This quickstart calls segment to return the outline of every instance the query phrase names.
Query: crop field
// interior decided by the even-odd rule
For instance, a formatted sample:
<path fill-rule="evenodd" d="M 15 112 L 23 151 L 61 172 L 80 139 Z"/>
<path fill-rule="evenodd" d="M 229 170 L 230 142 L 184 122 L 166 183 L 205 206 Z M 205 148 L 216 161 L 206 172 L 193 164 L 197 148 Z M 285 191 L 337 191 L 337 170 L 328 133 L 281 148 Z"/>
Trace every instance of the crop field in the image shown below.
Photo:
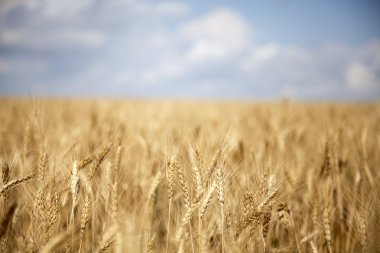
<path fill-rule="evenodd" d="M 380 232 L 380 105 L 376 103 L 305 103 L 288 101 L 270 102 L 213 102 L 155 101 L 19 99 L 1 98 L 0 103 L 0 160 L 1 168 L 0 193 L 0 252 L 248 252 L 380 252 L 379 236 Z"/>

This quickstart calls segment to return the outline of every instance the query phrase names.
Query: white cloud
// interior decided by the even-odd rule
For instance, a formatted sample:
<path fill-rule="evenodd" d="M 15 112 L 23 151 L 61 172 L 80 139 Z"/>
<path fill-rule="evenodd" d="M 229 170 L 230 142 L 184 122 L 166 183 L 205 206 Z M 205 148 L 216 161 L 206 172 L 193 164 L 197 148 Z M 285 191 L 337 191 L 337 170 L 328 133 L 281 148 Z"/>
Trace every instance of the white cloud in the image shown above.
<path fill-rule="evenodd" d="M 249 49 L 247 54 L 242 58 L 240 63 L 242 70 L 247 71 L 253 71 L 260 65 L 266 62 L 271 60 L 277 56 L 278 56 L 280 52 L 283 53 L 287 50 L 283 47 L 281 47 L 275 43 L 268 43 L 261 46 L 256 46 L 258 47 L 251 46 L 251 48 Z"/>
<path fill-rule="evenodd" d="M 186 16 L 189 12 L 189 6 L 183 2 L 173 1 L 157 1 L 135 0 L 113 0 L 115 1 L 110 1 L 106 4 L 113 9 L 125 9 L 126 13 L 141 17 L 143 16 L 151 18 L 158 17 L 181 17 Z"/>
<path fill-rule="evenodd" d="M 365 92 L 376 91 L 380 92 L 380 41 L 378 40 L 376 41 L 372 41 L 368 43 L 364 46 L 355 51 L 355 53 L 348 61 L 349 63 L 344 72 L 344 79 L 348 87 L 352 90 L 356 92 Z"/>
<path fill-rule="evenodd" d="M 273 43 L 269 43 L 265 45 L 256 49 L 257 50 L 253 50 L 253 56 L 256 61 L 263 62 L 273 59 L 279 52 L 279 46 Z"/>
<path fill-rule="evenodd" d="M 371 68 L 360 62 L 352 62 L 347 68 L 345 74 L 345 79 L 350 88 L 354 90 L 363 90 L 370 89 L 376 85 L 377 82 L 379 85 L 379 80 L 376 80 L 376 76 L 372 69 Z"/>
<path fill-rule="evenodd" d="M 225 8 L 214 10 L 202 17 L 193 19 L 182 25 L 179 29 L 180 36 L 189 42 L 191 46 L 191 48 L 187 54 L 188 60 L 193 61 L 227 57 L 234 54 L 246 48 L 249 44 L 250 27 L 247 23 L 239 14 Z"/>
<path fill-rule="evenodd" d="M 84 10 L 90 6 L 93 1 L 91 0 L 67 0 L 63 1 L 59 0 L 4 0 L 0 5 L 1 6 L 0 13 L 5 16 L 9 14 L 12 11 L 19 8 L 25 10 L 29 12 L 34 12 L 38 18 L 46 18 L 56 20 L 69 20 L 79 16 Z"/>
<path fill-rule="evenodd" d="M 225 46 L 219 44 L 215 44 L 205 41 L 200 41 L 196 43 L 195 43 L 192 47 L 186 54 L 186 60 L 190 62 L 191 63 L 195 63 L 205 61 L 212 59 L 219 60 L 224 58 L 228 56 L 229 52 Z"/>
<path fill-rule="evenodd" d="M 90 0 L 64 0 L 66 1 L 58 0 L 43 0 L 38 2 L 40 6 L 41 14 L 49 18 L 56 19 L 61 19 L 66 20 L 74 18 L 81 14 L 84 10 L 90 6 L 92 1 Z"/>
<path fill-rule="evenodd" d="M 179 17 L 187 15 L 189 12 L 189 6 L 182 2 L 170 1 L 166 1 L 164 2 L 160 2 L 155 5 L 155 12 L 161 15 L 168 15 L 175 16 L 179 16 Z"/>
<path fill-rule="evenodd" d="M 128 40 L 134 36 L 125 32 L 130 32 L 134 27 L 136 32 L 142 32 L 149 28 L 153 29 L 159 22 L 155 21 L 167 18 L 178 18 L 186 16 L 189 11 L 188 5 L 183 2 L 171 1 L 122 0 L 103 1 L 83 0 L 67 0 L 63 1 L 59 0 L 6 0 L 0 2 L 0 24 L 2 19 L 6 20 L 11 11 L 17 9 L 22 13 L 19 19 L 15 24 L 10 25 L 4 22 L 0 31 L 0 46 L 3 45 L 10 47 L 18 47 L 41 50 L 83 48 L 95 48 L 103 45 L 111 35 L 113 40 L 118 36 Z M 157 37 L 151 42 L 156 44 L 165 43 L 166 36 Z M 115 25 L 118 25 L 120 30 L 113 30 Z"/>

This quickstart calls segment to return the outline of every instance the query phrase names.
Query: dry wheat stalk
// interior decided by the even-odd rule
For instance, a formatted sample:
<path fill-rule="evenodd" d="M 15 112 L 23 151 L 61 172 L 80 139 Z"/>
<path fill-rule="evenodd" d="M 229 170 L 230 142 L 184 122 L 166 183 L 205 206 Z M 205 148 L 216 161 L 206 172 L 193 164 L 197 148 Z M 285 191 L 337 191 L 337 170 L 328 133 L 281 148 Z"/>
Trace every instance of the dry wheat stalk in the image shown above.
<path fill-rule="evenodd" d="M 221 252 L 223 253 L 224 245 L 224 200 L 224 176 L 223 172 L 222 167 L 223 166 L 219 165 L 216 172 L 218 189 L 218 198 L 221 209 L 221 231 L 222 229 L 221 235 L 222 233 L 221 240 Z"/>
<path fill-rule="evenodd" d="M 108 154 L 111 149 L 113 144 L 111 143 L 105 147 L 97 154 L 93 165 L 89 173 L 89 178 L 91 179 L 94 175 L 102 162 L 107 154 Z"/>
<path fill-rule="evenodd" d="M 195 151 L 197 162 L 197 166 L 201 172 L 203 169 L 203 164 L 204 164 L 202 155 L 199 149 L 197 148 L 196 147 Z"/>
<path fill-rule="evenodd" d="M 312 253 L 318 253 L 318 251 L 317 247 L 313 241 L 311 241 L 309 242 L 312 249 Z"/>
<path fill-rule="evenodd" d="M 162 180 L 162 171 L 160 170 L 159 169 L 155 176 L 152 182 L 149 192 L 148 191 L 148 196 L 147 201 L 149 205 L 156 199 L 156 192 L 158 187 Z"/>
<path fill-rule="evenodd" d="M 174 174 L 175 162 L 175 158 L 173 155 L 168 163 L 166 171 L 167 183 L 167 193 L 169 201 L 171 201 L 173 197 L 174 187 Z"/>
<path fill-rule="evenodd" d="M 9 176 L 10 172 L 8 163 L 6 162 L 4 162 L 2 166 L 2 181 L 4 185 L 8 183 L 9 181 Z M 8 195 L 9 194 L 5 193 L 3 195 L 4 203 L 3 201 L 4 209 L 5 210 L 6 210 L 8 203 Z"/>
<path fill-rule="evenodd" d="M 329 211 L 327 207 L 324 209 L 323 216 L 323 226 L 324 230 L 325 238 L 328 248 L 329 253 L 332 253 L 331 242 L 331 233 L 330 224 Z"/>
<path fill-rule="evenodd" d="M 360 239 L 360 244 L 362 248 L 362 252 L 368 252 L 367 245 L 367 232 L 368 234 L 366 220 L 364 219 L 362 215 L 359 215 L 357 219 L 358 224 L 358 228 Z"/>
<path fill-rule="evenodd" d="M 57 224 L 58 217 L 59 211 L 59 197 L 55 190 L 54 189 L 52 196 L 52 200 L 48 210 L 48 221 L 47 238 L 50 239 L 53 237 Z"/>
<path fill-rule="evenodd" d="M 10 181 L 2 186 L 0 189 L 0 195 L 2 195 L 12 188 L 16 186 L 33 178 L 33 176 L 32 175 L 28 175 L 28 176 Z"/>
<path fill-rule="evenodd" d="M 9 181 L 9 177 L 10 171 L 9 166 L 7 162 L 4 162 L 2 165 L 2 180 L 3 184 L 7 184 Z"/>
<path fill-rule="evenodd" d="M 262 177 L 260 181 L 260 185 L 259 187 L 260 191 L 260 195 L 263 196 L 265 196 L 267 193 L 268 189 L 268 185 L 269 171 L 268 167 L 265 167 Z"/>
<path fill-rule="evenodd" d="M 83 169 L 94 160 L 93 159 L 90 155 L 89 157 L 87 157 L 83 159 L 79 162 L 78 167 L 79 170 Z"/>
<path fill-rule="evenodd" d="M 327 176 L 331 173 L 332 169 L 331 160 L 331 152 L 330 143 L 327 141 L 326 140 L 324 151 L 324 158 L 322 166 L 321 165 L 320 177 Z"/>
<path fill-rule="evenodd" d="M 169 205 L 168 210 L 168 218 L 167 229 L 168 229 L 166 241 L 166 253 L 168 252 L 169 243 L 170 229 L 171 208 L 171 204 L 173 196 L 174 190 L 174 170 L 175 164 L 174 166 L 175 161 L 175 157 L 173 155 L 167 165 L 166 169 L 167 185 L 167 193 L 169 202 L 168 205 Z"/>
<path fill-rule="evenodd" d="M 45 151 L 41 153 L 39 162 L 38 166 L 37 177 L 39 181 L 40 185 L 42 183 L 45 177 L 45 174 L 47 162 L 47 155 L 46 151 Z"/>
<path fill-rule="evenodd" d="M 275 189 L 268 193 L 268 194 L 264 200 L 257 206 L 257 210 L 260 211 L 261 211 L 270 205 L 273 200 L 277 197 L 278 197 L 279 193 L 278 189 Z"/>
<path fill-rule="evenodd" d="M 32 130 L 29 124 L 27 125 L 26 125 L 23 138 L 24 138 L 23 141 L 24 145 L 23 146 L 23 157 L 24 167 L 26 166 L 25 164 L 30 153 L 30 149 L 32 142 L 33 138 L 32 134 Z"/>
<path fill-rule="evenodd" d="M 111 189 L 114 181 L 113 179 L 112 166 L 111 162 L 108 162 L 106 166 L 104 180 L 105 180 L 106 190 L 106 203 L 108 207 L 110 201 L 111 195 Z M 115 178 L 116 180 L 116 177 Z"/>
<path fill-rule="evenodd" d="M 112 246 L 115 240 L 116 239 L 113 239 L 109 241 L 102 246 L 97 252 L 99 253 L 103 253 L 109 250 Z"/>
<path fill-rule="evenodd" d="M 99 245 L 102 246 L 96 251 L 100 253 L 102 252 L 105 252 L 110 249 L 115 241 L 115 235 L 118 229 L 118 226 L 115 224 L 107 229 L 104 233 L 102 237 L 102 239 Z"/>
<path fill-rule="evenodd" d="M 117 180 L 118 172 L 120 168 L 120 162 L 122 150 L 122 146 L 120 145 L 118 145 L 118 148 L 117 146 L 114 158 L 113 166 L 114 176 L 113 181 L 115 181 Z"/>
<path fill-rule="evenodd" d="M 269 227 L 271 219 L 271 215 L 272 215 L 270 211 L 269 212 L 265 212 L 263 216 L 262 227 L 263 225 L 262 232 L 264 240 L 265 241 L 267 237 L 269 229 Z"/>
<path fill-rule="evenodd" d="M 184 253 L 185 249 L 184 251 L 185 244 L 185 240 L 183 239 L 181 239 L 179 243 L 178 249 L 177 253 Z"/>
<path fill-rule="evenodd" d="M 8 227 L 8 226 L 11 222 L 12 221 L 12 217 L 17 207 L 17 205 L 18 204 L 14 203 L 8 208 L 7 212 L 4 215 L 1 221 L 0 222 L 0 238 L 2 238 L 7 231 Z"/>
<path fill-rule="evenodd" d="M 219 160 L 220 157 L 222 153 L 222 149 L 218 149 L 217 153 L 214 156 L 206 173 L 204 177 L 205 179 L 210 180 L 212 175 L 214 172 L 218 164 Z M 205 183 L 209 182 L 205 180 Z"/>
<path fill-rule="evenodd" d="M 71 233 L 70 229 L 56 236 L 48 241 L 48 243 L 42 248 L 40 252 L 43 253 L 47 253 L 54 252 L 54 249 L 64 244 L 66 240 L 70 237 Z"/>
<path fill-rule="evenodd" d="M 118 213 L 118 184 L 119 183 L 115 182 L 112 184 L 111 199 L 111 209 L 112 217 L 114 221 L 117 221 Z"/>
<path fill-rule="evenodd" d="M 46 188 L 41 185 L 39 185 L 36 195 L 35 199 L 34 212 L 36 216 L 36 218 L 43 218 L 45 215 L 46 208 L 44 199 L 44 195 Z"/>
<path fill-rule="evenodd" d="M 195 189 L 196 195 L 195 193 L 195 198 L 194 202 L 198 202 L 202 199 L 204 191 L 203 188 L 203 184 L 201 175 L 200 171 L 198 167 L 194 165 L 195 166 L 192 166 L 193 175 L 195 186 L 196 186 Z"/>
<path fill-rule="evenodd" d="M 185 207 L 188 208 L 189 208 L 190 204 L 190 196 L 189 191 L 186 180 L 181 168 L 176 160 L 174 164 L 176 170 L 180 185 L 182 194 L 182 198 L 184 202 Z"/>
<path fill-rule="evenodd" d="M 188 208 L 187 208 L 186 212 L 183 217 L 177 234 L 177 242 L 178 242 L 182 239 L 184 232 L 185 227 L 190 223 L 191 219 L 193 216 L 195 212 L 198 208 L 198 205 L 196 204 L 192 206 Z"/>
<path fill-rule="evenodd" d="M 77 203 L 78 196 L 80 184 L 80 178 L 78 172 L 78 165 L 77 161 L 74 161 L 71 172 L 71 177 L 70 186 L 73 202 L 73 211 Z"/>
<path fill-rule="evenodd" d="M 213 194 L 215 190 L 217 187 L 217 182 L 214 182 L 209 189 L 207 193 L 204 197 L 199 210 L 199 215 L 202 220 L 204 220 L 203 219 L 208 207 L 210 206 L 212 199 Z"/>
<path fill-rule="evenodd" d="M 85 196 L 84 203 L 82 211 L 82 215 L 80 223 L 80 250 L 81 250 L 84 237 L 85 233 L 86 226 L 90 218 L 90 198 L 89 193 L 86 193 Z"/>
<path fill-rule="evenodd" d="M 153 251 L 155 247 L 156 236 L 157 235 L 153 234 L 150 239 L 148 243 L 146 252 L 149 253 L 153 253 Z"/>

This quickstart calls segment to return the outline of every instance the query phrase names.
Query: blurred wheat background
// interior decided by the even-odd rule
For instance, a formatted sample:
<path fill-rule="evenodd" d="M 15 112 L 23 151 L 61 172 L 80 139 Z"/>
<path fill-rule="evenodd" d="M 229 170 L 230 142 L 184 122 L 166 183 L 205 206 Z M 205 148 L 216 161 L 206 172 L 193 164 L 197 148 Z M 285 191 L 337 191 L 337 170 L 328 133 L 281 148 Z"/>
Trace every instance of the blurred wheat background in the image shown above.
<path fill-rule="evenodd" d="M 2 180 L 0 186 L 1 209 L 0 214 L 0 250 L 4 252 L 379 252 L 377 237 L 380 230 L 379 215 L 379 174 L 377 168 L 380 161 L 380 108 L 378 104 L 328 104 L 298 103 L 286 101 L 276 103 L 178 102 L 153 101 L 149 102 L 2 99 L 0 103 L 0 131 Z"/>

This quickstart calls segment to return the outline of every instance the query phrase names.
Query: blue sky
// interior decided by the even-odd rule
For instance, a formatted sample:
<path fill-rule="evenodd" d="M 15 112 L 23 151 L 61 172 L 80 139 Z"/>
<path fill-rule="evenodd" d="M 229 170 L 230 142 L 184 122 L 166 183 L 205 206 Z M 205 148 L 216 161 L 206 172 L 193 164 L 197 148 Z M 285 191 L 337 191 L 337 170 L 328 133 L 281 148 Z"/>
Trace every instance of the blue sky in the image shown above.
<path fill-rule="evenodd" d="M 0 95 L 27 95 L 109 97 L 172 97 L 177 98 L 278 99 L 286 96 L 291 98 L 309 100 L 372 100 L 380 97 L 380 1 L 299 1 L 295 0 L 259 1 L 158 1 L 136 0 L 2 0 L 0 4 Z"/>

